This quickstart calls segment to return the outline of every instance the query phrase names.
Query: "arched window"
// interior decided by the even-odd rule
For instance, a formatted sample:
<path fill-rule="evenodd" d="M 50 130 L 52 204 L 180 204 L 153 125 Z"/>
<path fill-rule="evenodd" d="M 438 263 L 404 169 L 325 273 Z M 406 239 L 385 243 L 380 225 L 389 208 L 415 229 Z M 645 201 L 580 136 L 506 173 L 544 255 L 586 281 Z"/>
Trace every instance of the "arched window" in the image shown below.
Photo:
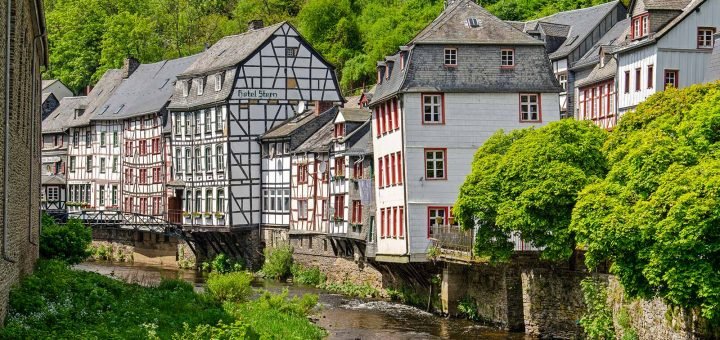
<path fill-rule="evenodd" d="M 216 204 L 217 206 L 216 211 L 219 212 L 224 213 L 225 211 L 224 193 L 224 189 L 222 188 L 218 188 L 217 191 L 217 197 Z"/>
<path fill-rule="evenodd" d="M 216 155 L 217 169 L 220 170 L 224 170 L 225 165 L 224 160 L 225 158 L 223 150 L 223 145 L 219 143 L 216 147 Z"/>
<path fill-rule="evenodd" d="M 205 150 L 205 168 L 207 171 L 211 171 L 212 169 L 212 154 L 211 147 L 206 147 Z"/>
<path fill-rule="evenodd" d="M 201 212 L 202 206 L 202 192 L 199 190 L 196 191 L 195 204 L 195 212 Z"/>
<path fill-rule="evenodd" d="M 213 210 L 213 190 L 211 189 L 207 189 L 206 191 L 205 212 L 212 212 Z"/>

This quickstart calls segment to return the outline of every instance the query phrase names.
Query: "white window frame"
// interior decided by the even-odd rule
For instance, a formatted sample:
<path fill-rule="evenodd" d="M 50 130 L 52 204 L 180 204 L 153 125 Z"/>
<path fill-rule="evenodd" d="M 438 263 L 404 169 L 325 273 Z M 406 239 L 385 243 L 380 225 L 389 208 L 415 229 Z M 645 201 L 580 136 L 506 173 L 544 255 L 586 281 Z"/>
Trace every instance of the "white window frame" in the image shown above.
<path fill-rule="evenodd" d="M 189 80 L 185 80 L 181 82 L 182 89 L 182 93 L 183 97 L 187 97 L 189 96 L 190 86 L 190 82 Z"/>
<path fill-rule="evenodd" d="M 201 77 L 196 79 L 197 89 L 197 95 L 199 96 L 203 95 L 204 91 L 205 79 Z"/>
<path fill-rule="evenodd" d="M 457 66 L 458 64 L 458 49 L 456 48 L 445 48 L 444 51 L 444 65 L 447 66 Z"/>
<path fill-rule="evenodd" d="M 507 68 L 511 68 L 515 66 L 515 58 L 514 54 L 515 50 L 513 49 L 501 49 L 501 67 Z"/>
<path fill-rule="evenodd" d="M 716 29 L 712 27 L 698 27 L 697 45 L 698 49 L 712 49 L 714 46 L 714 37 Z"/>
<path fill-rule="evenodd" d="M 215 74 L 214 78 L 215 80 L 215 92 L 218 92 L 222 90 L 223 74 L 222 72 L 220 73 Z"/>
<path fill-rule="evenodd" d="M 47 188 L 47 201 L 50 202 L 56 202 L 60 200 L 60 191 L 59 187 L 51 186 Z"/>
<path fill-rule="evenodd" d="M 540 94 L 534 93 L 520 93 L 520 106 L 519 108 L 520 122 L 542 122 L 541 111 L 540 99 Z M 536 109 L 534 113 L 537 115 L 533 120 L 532 113 L 533 115 L 532 107 L 535 106 Z M 530 100 L 535 97 L 534 101 Z"/>

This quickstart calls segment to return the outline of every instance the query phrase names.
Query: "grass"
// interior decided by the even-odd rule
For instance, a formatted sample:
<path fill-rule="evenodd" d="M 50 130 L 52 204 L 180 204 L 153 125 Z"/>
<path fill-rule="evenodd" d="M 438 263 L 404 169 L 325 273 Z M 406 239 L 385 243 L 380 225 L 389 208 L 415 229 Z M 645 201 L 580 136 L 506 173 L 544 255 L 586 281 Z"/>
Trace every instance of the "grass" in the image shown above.
<path fill-rule="evenodd" d="M 11 291 L 9 311 L 4 328 L 0 329 L 0 339 L 10 338 L 33 339 L 126 339 L 157 338 L 161 339 L 184 338 L 183 334 L 248 334 L 239 338 L 254 338 L 252 334 L 260 334 L 272 338 L 322 338 L 324 331 L 308 321 L 306 312 L 313 307 L 306 307 L 318 298 L 308 295 L 302 303 L 282 295 L 263 294 L 259 299 L 246 302 L 220 301 L 206 294 L 195 293 L 191 284 L 178 280 L 166 280 L 156 287 L 146 287 L 122 282 L 94 273 L 71 270 L 66 263 L 50 260 L 39 262 L 36 271 Z"/>

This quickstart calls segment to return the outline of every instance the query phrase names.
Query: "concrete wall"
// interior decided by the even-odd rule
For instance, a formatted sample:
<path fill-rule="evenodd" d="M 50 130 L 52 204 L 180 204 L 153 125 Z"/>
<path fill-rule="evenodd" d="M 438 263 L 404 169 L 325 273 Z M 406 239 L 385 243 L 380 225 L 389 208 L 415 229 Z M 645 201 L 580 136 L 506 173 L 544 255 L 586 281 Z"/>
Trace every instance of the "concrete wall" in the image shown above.
<path fill-rule="evenodd" d="M 8 167 L 0 166 L 0 174 L 8 179 L 7 184 L 0 184 L 0 197 L 9 196 L 7 201 L 0 199 L 0 241 L 0 299 L 0 324 L 4 318 L 10 288 L 24 276 L 30 273 L 38 256 L 40 173 L 40 153 L 41 83 L 39 71 L 43 52 L 38 47 L 43 45 L 38 43 L 33 51 L 33 37 L 42 33 L 37 25 L 37 3 L 28 1 L 13 1 L 13 13 L 11 43 L 11 57 L 9 61 L 4 55 L 0 60 L 0 105 L 3 113 L 0 117 L 0 136 L 8 138 L 8 144 L 0 137 L 0 144 L 7 153 L 0 150 L 0 165 L 9 160 Z M 6 37 L 7 15 L 6 1 L 0 4 L 0 36 Z M 10 107 L 8 124 L 9 130 L 5 130 L 5 109 L 8 102 Z M 5 39 L 0 39 L 0 53 L 5 53 L 7 47 Z M 10 61 L 10 88 L 5 85 L 8 80 L 5 73 Z M 5 94 L 5 90 L 9 90 L 9 97 Z"/>

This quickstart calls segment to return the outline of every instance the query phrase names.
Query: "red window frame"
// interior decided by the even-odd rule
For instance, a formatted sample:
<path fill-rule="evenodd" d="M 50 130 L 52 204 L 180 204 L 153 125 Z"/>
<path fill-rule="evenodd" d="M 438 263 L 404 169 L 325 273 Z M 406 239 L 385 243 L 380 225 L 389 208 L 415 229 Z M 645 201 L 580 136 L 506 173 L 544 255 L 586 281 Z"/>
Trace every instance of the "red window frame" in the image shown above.
<path fill-rule="evenodd" d="M 404 238 L 404 225 L 405 227 L 404 220 L 404 207 L 399 207 L 399 225 L 400 223 L 399 232 L 399 238 Z"/>
<path fill-rule="evenodd" d="M 310 214 L 309 209 L 308 199 L 306 198 L 299 199 L 301 198 L 297 199 L 298 202 L 297 209 L 298 220 L 302 220 L 304 221 L 308 220 Z M 300 212 L 301 211 L 300 206 L 303 201 L 305 205 L 305 216 L 303 217 Z"/>
<path fill-rule="evenodd" d="M 443 211 L 444 215 L 444 223 L 441 225 L 446 225 L 448 224 L 449 212 L 449 207 L 445 206 L 428 206 L 427 208 L 426 221 L 428 222 L 427 229 L 427 233 L 428 239 L 432 234 L 432 223 L 430 220 L 430 214 L 431 210 L 442 211 Z"/>
<path fill-rule="evenodd" d="M 384 157 L 385 171 L 385 186 L 392 186 L 391 177 L 390 171 L 391 172 L 390 166 L 389 155 L 385 155 Z"/>
<path fill-rule="evenodd" d="M 422 125 L 445 125 L 445 102 L 444 93 L 422 93 L 420 97 L 421 97 L 421 119 Z M 440 116 L 438 122 L 430 121 L 425 121 L 425 97 L 429 97 L 432 96 L 440 96 L 440 110 L 439 114 Z"/>
<path fill-rule="evenodd" d="M 630 91 L 630 71 L 628 70 L 629 71 L 625 71 L 625 80 L 624 89 L 624 93 L 629 93 Z"/>
<path fill-rule="evenodd" d="M 344 200 L 345 196 L 343 195 L 336 195 L 335 198 L 335 211 L 334 218 L 344 220 L 345 217 L 344 212 Z"/>
<path fill-rule="evenodd" d="M 641 83 L 642 85 L 641 77 L 642 71 L 641 73 L 641 68 L 636 68 L 635 71 L 635 82 L 636 80 L 635 87 L 635 91 L 637 92 L 641 91 Z"/>
<path fill-rule="evenodd" d="M 335 138 L 338 139 L 339 139 L 345 136 L 345 124 L 343 123 L 336 123 L 334 129 Z"/>
<path fill-rule="evenodd" d="M 644 13 L 631 18 L 631 40 L 639 39 L 644 37 L 649 34 L 649 13 Z M 637 25 L 637 33 L 636 30 L 636 23 Z"/>
<path fill-rule="evenodd" d="M 700 49 L 713 49 L 714 47 L 714 36 L 716 32 L 716 28 L 714 27 L 698 27 L 697 34 L 697 48 Z M 701 43 L 701 37 L 703 37 L 700 33 L 704 31 L 709 31 L 711 32 L 710 37 L 710 46 L 702 46 Z"/>
<path fill-rule="evenodd" d="M 391 185 L 396 185 L 397 183 L 397 171 L 396 154 L 392 154 L 390 155 L 391 163 L 391 173 L 392 171 L 391 180 Z"/>
<path fill-rule="evenodd" d="M 381 120 L 380 113 L 380 108 L 378 107 L 376 107 L 374 111 L 375 111 L 375 117 L 376 135 L 377 133 L 376 138 L 380 138 L 382 134 L 381 129 L 381 125 L 380 118 Z"/>
<path fill-rule="evenodd" d="M 388 122 L 387 121 L 388 129 L 386 132 L 392 132 L 395 128 L 393 117 L 394 113 L 392 111 L 392 106 L 391 101 L 386 101 L 388 102 L 385 102 L 387 116 Z"/>
<path fill-rule="evenodd" d="M 383 188 L 384 187 L 383 166 L 383 159 L 384 158 L 380 157 L 378 159 L 378 186 L 379 188 Z"/>
<path fill-rule="evenodd" d="M 448 176 L 447 171 L 447 148 L 426 148 L 423 150 L 424 168 L 425 180 L 447 180 Z M 436 152 L 441 150 L 443 153 L 443 177 L 433 178 L 427 178 L 427 161 L 428 163 L 427 154 L 429 152 Z"/>
<path fill-rule="evenodd" d="M 398 106 L 398 102 L 397 98 L 393 98 L 392 103 L 393 101 L 393 110 L 394 116 L 395 128 L 396 130 L 399 129 L 399 117 Z"/>
<path fill-rule="evenodd" d="M 356 179 L 361 179 L 363 176 L 363 172 L 364 170 L 362 161 L 355 161 L 353 165 L 353 177 Z"/>
<path fill-rule="evenodd" d="M 362 205 L 360 200 L 353 200 L 352 205 L 352 223 L 357 224 L 363 223 L 362 222 Z"/>
<path fill-rule="evenodd" d="M 654 65 L 648 65 L 647 70 L 647 87 L 648 89 L 652 89 L 654 84 Z"/>
<path fill-rule="evenodd" d="M 676 88 L 678 88 L 679 84 L 679 70 L 667 69 L 665 69 L 664 72 L 664 79 L 663 77 L 664 83 L 664 89 L 667 89 L 668 85 L 668 81 L 667 81 L 669 73 L 674 75 L 674 81 L 672 85 Z"/>
<path fill-rule="evenodd" d="M 542 123 L 542 98 L 540 93 L 520 93 L 518 97 L 519 103 L 519 112 L 518 110 L 519 118 L 519 123 Z M 538 109 L 538 120 L 533 120 L 529 119 L 525 121 L 522 116 L 522 104 L 523 106 L 522 97 L 525 96 L 537 96 L 536 104 Z M 530 118 L 529 116 L 528 114 L 528 118 Z"/>
<path fill-rule="evenodd" d="M 381 208 L 380 211 L 380 224 L 381 234 L 380 232 L 381 238 L 385 238 L 386 236 L 386 229 L 385 212 L 385 208 Z"/>
<path fill-rule="evenodd" d="M 383 135 L 387 133 L 387 123 L 386 110 L 386 106 L 383 102 L 382 104 L 380 104 L 381 115 L 382 125 L 382 133 Z"/>
<path fill-rule="evenodd" d="M 329 220 L 329 216 L 327 213 L 327 205 L 328 201 L 323 199 L 318 201 L 320 202 L 321 213 L 321 218 L 324 222 L 325 221 Z"/>
<path fill-rule="evenodd" d="M 392 234 L 394 238 L 397 238 L 398 234 L 397 229 L 397 207 L 393 207 L 392 210 L 392 220 L 393 232 Z"/>
<path fill-rule="evenodd" d="M 304 184 L 308 182 L 308 169 L 307 165 L 298 165 L 298 167 L 297 180 L 299 184 Z"/>
<path fill-rule="evenodd" d="M 345 158 L 343 157 L 338 157 L 336 158 L 335 159 L 335 175 L 338 176 L 345 176 Z"/>
<path fill-rule="evenodd" d="M 397 156 L 396 156 L 398 164 L 397 170 L 398 174 L 398 184 L 403 184 L 403 163 L 402 154 L 401 152 L 397 152 Z"/>

